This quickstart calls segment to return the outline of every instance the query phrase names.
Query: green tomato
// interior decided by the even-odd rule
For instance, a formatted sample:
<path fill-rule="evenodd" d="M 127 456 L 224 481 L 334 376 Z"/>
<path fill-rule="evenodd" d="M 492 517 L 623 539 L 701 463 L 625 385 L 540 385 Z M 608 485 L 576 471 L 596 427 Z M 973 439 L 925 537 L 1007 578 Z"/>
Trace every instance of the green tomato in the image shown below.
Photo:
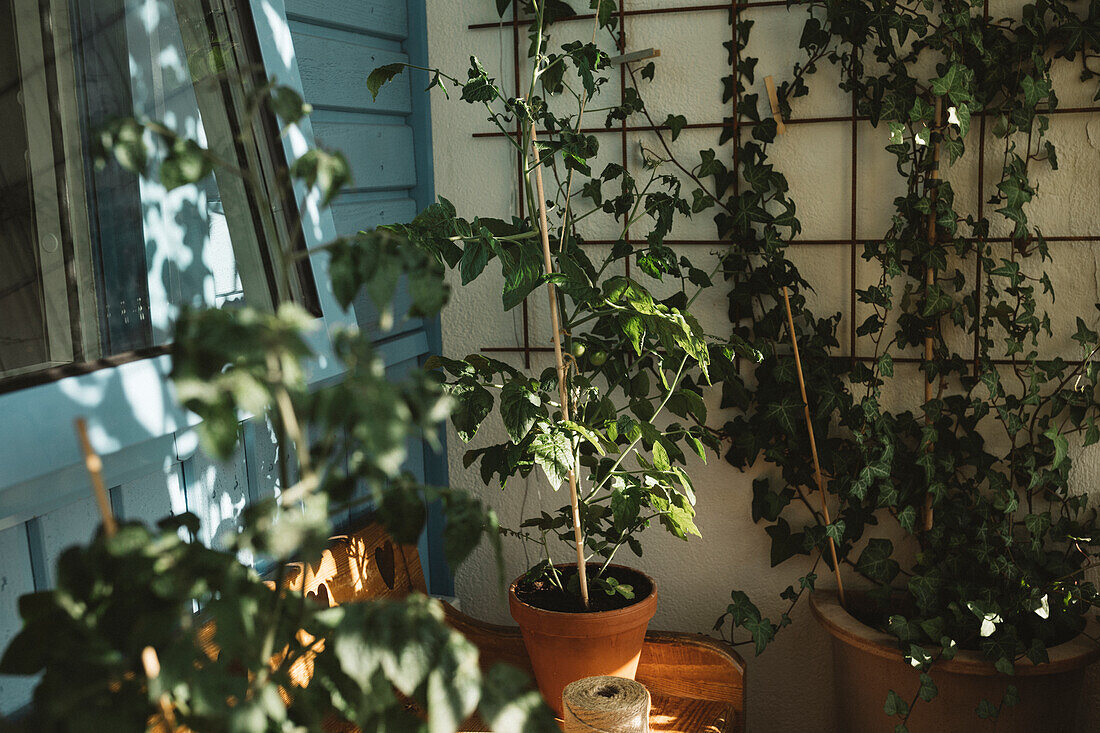
<path fill-rule="evenodd" d="M 593 366 L 598 367 L 602 366 L 607 362 L 608 356 L 607 352 L 602 350 L 598 350 L 591 353 L 589 357 L 589 361 Z"/>
<path fill-rule="evenodd" d="M 573 340 L 571 348 L 571 352 L 574 358 L 580 360 L 586 352 L 586 347 L 584 343 L 577 340 Z"/>

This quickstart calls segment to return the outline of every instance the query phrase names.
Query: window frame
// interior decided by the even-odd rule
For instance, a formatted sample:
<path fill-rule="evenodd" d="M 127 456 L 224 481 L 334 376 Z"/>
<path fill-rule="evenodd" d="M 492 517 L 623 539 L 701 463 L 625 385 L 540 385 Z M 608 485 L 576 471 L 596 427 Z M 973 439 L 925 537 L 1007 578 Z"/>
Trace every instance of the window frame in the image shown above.
<path fill-rule="evenodd" d="M 18 376 L 0 385 L 0 466 L 0 526 L 41 513 L 22 503 L 17 507 L 10 503 L 29 486 L 38 486 L 52 474 L 82 465 L 82 457 L 71 428 L 76 417 L 87 418 L 92 445 L 101 455 L 140 451 L 142 446 L 160 446 L 170 437 L 176 445 L 170 460 L 182 460 L 193 450 L 188 435 L 200 419 L 178 403 L 168 377 L 171 370 L 170 345 L 160 345 Z M 306 338 L 316 354 L 307 377 L 312 389 L 338 382 L 344 371 L 334 353 L 331 335 L 335 329 L 358 326 L 353 311 L 340 308 L 327 276 L 330 256 L 316 248 L 336 238 L 337 232 L 331 213 L 321 205 L 320 193 L 296 181 L 292 200 L 301 213 L 300 246 L 310 252 L 308 260 L 320 310 L 316 329 Z M 303 95 L 303 89 L 283 0 L 202 0 L 203 8 L 228 23 L 237 18 L 237 34 L 250 33 L 260 52 L 265 74 Z M 271 160 L 272 167 L 294 160 L 316 143 L 308 118 L 282 138 L 283 160 Z M 44 504 L 58 502 L 58 496 L 85 492 L 84 486 L 57 486 L 40 499 Z"/>

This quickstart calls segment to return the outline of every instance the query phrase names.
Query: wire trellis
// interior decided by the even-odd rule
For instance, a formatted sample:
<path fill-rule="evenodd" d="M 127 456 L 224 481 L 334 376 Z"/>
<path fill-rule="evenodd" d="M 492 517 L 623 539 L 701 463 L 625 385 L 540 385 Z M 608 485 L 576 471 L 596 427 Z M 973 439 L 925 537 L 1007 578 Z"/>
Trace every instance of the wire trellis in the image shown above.
<path fill-rule="evenodd" d="M 783 122 L 793 126 L 845 123 L 849 125 L 851 155 L 849 237 L 826 239 L 799 238 L 789 241 L 790 246 L 845 246 L 849 247 L 848 354 L 843 357 L 854 361 L 873 361 L 875 357 L 858 353 L 857 345 L 857 293 L 859 249 L 868 239 L 858 237 L 858 216 L 859 124 L 870 121 L 870 117 L 858 114 L 858 100 L 853 90 L 849 115 L 795 117 Z M 628 53 L 628 19 L 644 16 L 723 12 L 729 17 L 734 56 L 732 72 L 736 77 L 740 59 L 738 43 L 738 21 L 743 11 L 767 8 L 788 9 L 788 0 L 760 0 L 651 8 L 626 9 L 624 0 L 618 0 L 618 53 Z M 740 85 L 735 85 L 730 120 L 688 123 L 683 130 L 730 130 L 733 149 L 733 170 L 737 170 L 742 131 L 760 123 L 740 118 Z M 467 25 L 470 31 L 511 27 L 515 97 L 523 95 L 520 85 L 521 28 L 530 24 L 529 20 L 519 17 L 518 3 L 512 3 L 511 20 Z M 533 353 L 550 353 L 550 347 L 532 345 L 529 308 L 525 299 L 522 305 L 522 338 L 519 346 L 490 345 L 481 348 L 482 353 L 519 353 L 529 369 Z M 620 164 L 629 172 L 628 136 L 633 133 L 653 132 L 667 128 L 649 125 L 630 124 L 624 119 L 618 125 L 582 127 L 582 133 L 594 135 L 615 135 L 620 138 L 622 151 Z M 987 113 L 976 113 L 978 128 L 977 216 L 980 220 L 985 214 L 985 149 L 987 141 Z M 1100 242 L 1100 235 L 1055 234 L 1043 236 L 1048 243 Z M 729 241 L 714 239 L 666 239 L 665 244 L 671 246 L 729 246 Z M 1100 115 L 1099 106 L 1060 107 L 1045 113 L 1052 115 Z M 982 257 L 975 257 L 974 295 L 977 303 L 982 298 Z M 1013 242 L 1011 237 L 986 236 L 969 240 L 990 244 Z M 620 105 L 624 103 L 627 69 L 624 63 L 620 68 Z M 485 131 L 472 134 L 475 139 L 505 138 L 505 132 Z M 975 332 L 973 339 L 973 359 L 975 372 L 978 367 L 979 334 Z M 922 364 L 923 358 L 896 356 L 894 362 Z M 593 20 L 594 14 L 581 14 L 558 23 Z M 631 245 L 645 244 L 644 240 L 632 238 L 628 229 L 624 238 Z M 518 197 L 518 213 L 522 219 L 525 214 L 524 196 Z M 586 244 L 599 245 L 614 244 L 612 240 L 590 239 Z M 524 189 L 522 166 L 517 165 L 519 191 Z M 995 364 L 1012 365 L 1012 359 L 994 359 Z M 989 18 L 989 0 L 985 0 L 982 11 Z M 739 176 L 734 176 L 734 194 L 738 194 Z M 520 136 L 519 122 L 514 136 Z"/>

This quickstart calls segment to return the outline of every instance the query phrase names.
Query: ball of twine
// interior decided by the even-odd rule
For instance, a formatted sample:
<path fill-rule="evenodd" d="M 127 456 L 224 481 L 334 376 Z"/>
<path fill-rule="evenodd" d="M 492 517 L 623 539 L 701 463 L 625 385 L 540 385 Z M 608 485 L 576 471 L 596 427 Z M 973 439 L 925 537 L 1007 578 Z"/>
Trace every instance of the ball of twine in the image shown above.
<path fill-rule="evenodd" d="M 571 683 L 563 690 L 563 713 L 565 733 L 649 733 L 650 694 L 643 685 L 633 680 L 611 676 L 598 676 L 585 678 Z"/>

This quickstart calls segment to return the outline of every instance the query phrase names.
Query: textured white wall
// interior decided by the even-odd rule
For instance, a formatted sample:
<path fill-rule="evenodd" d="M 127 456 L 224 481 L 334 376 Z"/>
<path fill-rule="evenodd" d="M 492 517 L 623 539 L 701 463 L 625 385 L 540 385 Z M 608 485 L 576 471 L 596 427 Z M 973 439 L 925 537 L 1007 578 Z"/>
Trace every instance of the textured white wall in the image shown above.
<path fill-rule="evenodd" d="M 657 578 L 661 599 L 653 627 L 706 633 L 726 605 L 730 588 L 745 589 L 774 620 L 785 606 L 777 594 L 806 569 L 792 562 L 776 571 L 769 568 L 767 535 L 750 518 L 751 476 L 737 471 L 717 458 L 694 466 L 702 538 L 683 543 L 655 528 L 645 539 L 645 557 L 629 561 Z M 633 17 L 627 20 L 628 49 L 661 48 L 657 80 L 645 93 L 653 118 L 662 121 L 669 112 L 684 114 L 690 122 L 717 122 L 730 113 L 721 102 L 721 77 L 729 74 L 723 43 L 731 38 L 726 11 L 701 11 L 687 14 Z M 749 730 L 753 733 L 824 731 L 832 708 L 831 656 L 826 636 L 814 623 L 805 604 L 800 604 L 792 624 L 759 659 L 747 649 Z M 471 134 L 489 128 L 483 109 L 437 97 L 432 101 L 436 191 L 454 202 L 462 215 L 508 216 L 515 208 L 514 158 L 505 140 L 472 139 Z M 851 128 L 846 122 L 791 127 L 771 149 L 772 160 L 787 177 L 807 239 L 850 239 Z M 1051 138 L 1059 145 L 1060 172 L 1038 174 L 1040 201 L 1031 212 L 1046 233 L 1100 235 L 1100 116 L 1073 115 L 1055 119 Z M 468 31 L 469 24 L 496 20 L 489 1 L 431 0 L 428 4 L 430 62 L 463 79 L 470 54 L 477 55 L 490 73 L 512 88 L 512 28 Z M 462 288 L 456 279 L 454 301 L 443 313 L 444 351 L 458 358 L 486 346 L 521 346 L 520 310 L 502 313 L 498 279 L 489 277 Z M 1077 314 L 1094 317 L 1100 271 L 1091 245 L 1055 244 L 1055 263 L 1048 268 L 1060 295 L 1052 311 L 1059 347 L 1067 357 L 1079 357 L 1068 341 Z M 861 123 L 858 129 L 857 237 L 879 236 L 888 224 L 898 180 L 891 155 L 883 151 L 889 134 Z M 763 77 L 787 78 L 799 52 L 802 16 L 779 7 L 748 10 L 743 14 L 756 21 L 747 55 L 760 57 L 754 91 L 766 99 Z M 504 490 L 485 489 L 476 471 L 462 469 L 465 446 L 451 430 L 448 439 L 451 483 L 480 492 L 509 527 L 539 508 L 553 510 L 565 502 L 537 474 Z M 810 300 L 818 314 L 847 310 L 851 283 L 848 245 L 794 247 L 791 257 L 818 291 Z M 490 551 L 484 548 L 458 573 L 457 590 L 467 612 L 487 620 L 510 623 Z M 825 68 L 810 80 L 812 94 L 796 102 L 795 117 L 849 115 L 851 101 L 836 88 L 837 74 Z M 923 393 L 915 369 L 901 367 L 889 398 L 895 407 L 918 406 Z M 695 161 L 699 149 L 717 148 L 717 131 L 685 131 L 675 145 L 684 160 Z M 976 164 L 961 164 L 944 175 L 957 186 L 961 207 L 975 201 Z M 1059 96 L 1066 107 L 1089 104 L 1092 90 L 1076 90 L 1075 71 L 1067 66 L 1060 74 Z M 533 345 L 550 345 L 544 294 L 530 299 Z M 1077 483 L 1087 491 L 1100 475 L 1100 450 L 1094 447 L 1076 464 Z M 723 287 L 699 307 L 706 323 L 720 333 L 726 320 Z M 710 213 L 677 227 L 673 238 L 706 239 L 715 236 Z M 600 135 L 601 153 L 596 169 L 622 155 L 619 135 Z M 514 543 L 505 543 L 506 573 L 510 579 L 525 569 L 523 550 Z M 503 427 L 490 421 L 476 439 L 474 447 L 503 440 Z M 633 167 L 640 163 L 640 143 L 657 144 L 645 133 L 628 138 L 628 157 Z M 589 32 L 587 26 L 555 32 L 556 45 Z M 713 262 L 712 247 L 698 246 L 689 253 L 700 262 Z M 663 6 L 662 0 L 627 0 L 626 9 Z M 617 79 L 604 91 L 602 107 L 618 99 Z M 865 285 L 874 273 L 860 258 L 856 277 Z M 841 324 L 841 349 L 848 353 L 848 319 Z M 999 159 L 990 143 L 988 182 Z M 680 0 L 677 5 L 703 5 L 705 0 Z M 1100 710 L 1095 691 L 1089 712 Z M 825 570 L 821 583 L 832 585 Z M 535 364 L 536 373 L 551 362 Z"/>

